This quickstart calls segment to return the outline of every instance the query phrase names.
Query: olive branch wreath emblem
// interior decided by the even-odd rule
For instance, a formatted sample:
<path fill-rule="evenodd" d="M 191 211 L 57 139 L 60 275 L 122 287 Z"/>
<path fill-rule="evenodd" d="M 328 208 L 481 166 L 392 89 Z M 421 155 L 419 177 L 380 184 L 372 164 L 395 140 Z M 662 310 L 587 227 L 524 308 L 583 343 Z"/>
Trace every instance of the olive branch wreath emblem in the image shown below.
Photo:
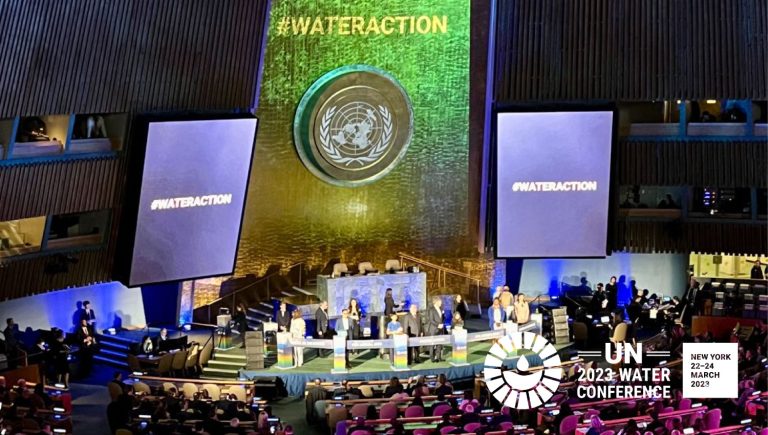
<path fill-rule="evenodd" d="M 330 138 L 330 124 L 337 109 L 337 106 L 332 106 L 326 110 L 321 119 L 319 140 L 321 148 L 326 154 L 329 159 L 336 163 L 343 164 L 349 166 L 354 163 L 358 164 L 362 166 L 366 163 L 374 162 L 382 156 L 389 146 L 392 135 L 392 119 L 390 111 L 385 106 L 379 105 L 378 110 L 381 115 L 383 124 L 382 134 L 377 145 L 371 148 L 367 155 L 355 157 L 348 157 L 341 154 L 338 148 L 331 143 Z"/>

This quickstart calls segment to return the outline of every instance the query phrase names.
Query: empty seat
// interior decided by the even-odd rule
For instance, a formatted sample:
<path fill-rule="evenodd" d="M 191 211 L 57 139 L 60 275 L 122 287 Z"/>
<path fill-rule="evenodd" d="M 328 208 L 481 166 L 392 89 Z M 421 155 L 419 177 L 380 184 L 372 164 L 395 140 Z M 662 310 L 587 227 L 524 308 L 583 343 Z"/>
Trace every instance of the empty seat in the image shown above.
<path fill-rule="evenodd" d="M 396 259 L 390 259 L 385 262 L 385 270 L 390 272 L 393 271 L 400 271 L 401 269 L 401 265 L 400 260 Z"/>
<path fill-rule="evenodd" d="M 347 273 L 348 269 L 346 263 L 336 263 L 338 264 L 334 264 L 333 268 L 332 277 L 340 277 L 343 273 Z"/>
<path fill-rule="evenodd" d="M 373 272 L 377 272 L 377 271 L 373 266 L 371 262 L 360 262 L 358 266 L 358 270 L 360 274 L 364 274 Z"/>

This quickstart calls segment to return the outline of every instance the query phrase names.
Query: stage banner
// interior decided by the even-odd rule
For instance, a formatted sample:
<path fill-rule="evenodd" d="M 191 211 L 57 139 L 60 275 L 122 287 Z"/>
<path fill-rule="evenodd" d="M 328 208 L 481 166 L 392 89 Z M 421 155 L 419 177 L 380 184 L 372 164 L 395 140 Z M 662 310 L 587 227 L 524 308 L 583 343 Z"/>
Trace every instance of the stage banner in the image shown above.
<path fill-rule="evenodd" d="M 346 353 L 347 333 L 344 331 L 338 331 L 337 334 L 333 338 L 333 367 L 331 371 L 333 373 L 347 373 L 346 360 L 347 362 Z"/>
<path fill-rule="evenodd" d="M 392 369 L 396 371 L 409 370 L 408 363 L 407 353 L 408 351 L 408 336 L 405 334 L 396 334 L 392 336 L 394 356 L 393 361 Z"/>
<path fill-rule="evenodd" d="M 450 364 L 454 366 L 461 366 L 468 365 L 467 360 L 467 330 L 462 328 L 456 328 L 451 331 L 452 344 L 452 355 Z"/>
<path fill-rule="evenodd" d="M 501 337 L 505 336 L 506 332 L 500 329 L 501 330 L 482 331 L 484 332 L 467 333 L 467 342 L 474 342 L 492 340 L 500 339 Z"/>
<path fill-rule="evenodd" d="M 291 334 L 287 332 L 279 332 L 276 334 L 277 348 L 277 368 L 282 369 L 288 369 L 294 367 L 292 347 L 290 342 L 291 338 Z"/>
<path fill-rule="evenodd" d="M 369 259 L 378 270 L 397 252 L 456 253 L 473 249 L 468 221 L 470 0 L 272 0 L 257 111 L 260 123 L 238 260 L 236 275 L 265 271 L 271 264 L 308 260 L 322 263 L 343 250 L 345 258 Z"/>
<path fill-rule="evenodd" d="M 377 339 L 375 340 L 351 340 L 347 341 L 347 350 L 353 350 L 376 349 L 390 348 L 394 345 L 392 339 Z"/>

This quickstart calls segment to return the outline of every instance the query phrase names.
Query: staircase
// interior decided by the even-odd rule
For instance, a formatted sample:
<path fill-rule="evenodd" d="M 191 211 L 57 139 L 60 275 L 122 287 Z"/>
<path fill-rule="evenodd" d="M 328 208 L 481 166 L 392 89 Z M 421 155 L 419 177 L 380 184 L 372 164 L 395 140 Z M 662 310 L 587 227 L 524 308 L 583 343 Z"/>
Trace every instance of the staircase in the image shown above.
<path fill-rule="evenodd" d="M 108 365 L 120 369 L 127 370 L 127 354 L 129 353 L 130 347 L 134 342 L 127 338 L 114 335 L 110 335 L 96 334 L 96 338 L 98 345 L 98 352 L 94 357 L 95 362 Z"/>
<path fill-rule="evenodd" d="M 216 350 L 212 358 L 208 362 L 208 366 L 203 368 L 203 372 L 200 378 L 211 379 L 230 380 L 237 379 L 239 370 L 245 367 L 246 363 L 246 358 L 244 349 L 238 348 L 233 348 L 226 350 Z"/>

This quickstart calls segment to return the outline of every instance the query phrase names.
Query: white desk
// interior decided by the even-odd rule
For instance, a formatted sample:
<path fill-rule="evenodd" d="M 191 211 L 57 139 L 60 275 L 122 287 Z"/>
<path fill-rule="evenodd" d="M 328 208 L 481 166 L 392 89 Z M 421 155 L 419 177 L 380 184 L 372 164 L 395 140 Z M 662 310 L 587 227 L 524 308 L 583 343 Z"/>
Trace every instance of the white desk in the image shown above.
<path fill-rule="evenodd" d="M 426 306 L 426 273 L 420 272 L 418 273 L 404 273 L 372 275 L 360 275 L 335 278 L 319 275 L 317 281 L 317 294 L 320 300 L 327 300 L 329 305 L 329 315 L 332 317 L 341 315 L 341 310 L 347 307 L 351 298 L 357 298 L 364 313 L 380 313 L 384 311 L 384 300 L 386 288 L 392 288 L 394 301 L 398 304 L 404 300 L 406 304 L 415 303 L 423 310 Z"/>

